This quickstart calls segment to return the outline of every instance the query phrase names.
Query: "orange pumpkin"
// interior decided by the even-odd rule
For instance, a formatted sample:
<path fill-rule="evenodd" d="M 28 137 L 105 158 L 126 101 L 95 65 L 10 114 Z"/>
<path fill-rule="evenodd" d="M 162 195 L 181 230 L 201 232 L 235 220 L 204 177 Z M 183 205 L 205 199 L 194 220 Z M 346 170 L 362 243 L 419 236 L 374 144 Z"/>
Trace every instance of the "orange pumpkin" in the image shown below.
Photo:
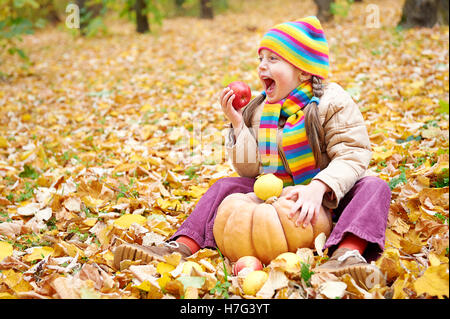
<path fill-rule="evenodd" d="M 221 252 L 233 262 L 244 256 L 255 256 L 266 265 L 280 254 L 288 251 L 296 253 L 297 249 L 306 247 L 313 248 L 315 237 L 323 231 L 328 238 L 332 228 L 331 213 L 322 207 L 318 215 L 305 228 L 295 226 L 294 221 L 288 218 L 288 214 L 295 201 L 283 197 L 292 186 L 285 188 L 280 196 L 270 198 L 264 202 L 253 193 L 237 193 L 229 195 L 223 200 L 218 209 L 213 228 L 213 232 L 216 243 Z"/>

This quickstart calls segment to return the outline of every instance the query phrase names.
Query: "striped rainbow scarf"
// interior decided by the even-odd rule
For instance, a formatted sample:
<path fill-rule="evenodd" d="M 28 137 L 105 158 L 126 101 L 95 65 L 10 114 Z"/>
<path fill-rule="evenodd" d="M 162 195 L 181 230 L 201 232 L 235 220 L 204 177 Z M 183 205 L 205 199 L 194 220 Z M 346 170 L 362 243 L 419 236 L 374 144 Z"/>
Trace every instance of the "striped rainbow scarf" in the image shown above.
<path fill-rule="evenodd" d="M 283 180 L 284 187 L 292 185 L 304 184 L 308 184 L 311 180 L 321 169 L 315 167 L 316 163 L 309 143 L 306 135 L 305 126 L 304 114 L 302 110 L 307 104 L 313 101 L 318 103 L 318 99 L 313 96 L 312 87 L 312 83 L 309 81 L 301 84 L 295 89 L 284 99 L 274 104 L 266 103 L 264 106 L 258 133 L 258 145 L 264 173 L 272 173 Z M 292 176 L 287 172 L 279 155 L 277 145 L 277 132 L 280 113 L 287 118 L 283 131 L 282 140 L 282 145 Z"/>

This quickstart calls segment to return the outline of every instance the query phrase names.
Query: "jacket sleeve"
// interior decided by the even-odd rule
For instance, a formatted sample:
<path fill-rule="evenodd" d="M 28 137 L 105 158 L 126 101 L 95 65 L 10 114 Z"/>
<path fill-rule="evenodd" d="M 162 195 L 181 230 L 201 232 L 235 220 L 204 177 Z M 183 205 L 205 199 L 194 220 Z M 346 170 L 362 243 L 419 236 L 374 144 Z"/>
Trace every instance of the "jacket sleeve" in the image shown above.
<path fill-rule="evenodd" d="M 236 138 L 234 129 L 230 126 L 226 135 L 225 147 L 229 158 L 231 159 L 232 165 L 237 173 L 242 177 L 250 177 L 254 178 L 260 174 L 260 160 L 258 150 L 256 137 L 252 134 L 252 128 L 247 127 L 243 122 Z"/>
<path fill-rule="evenodd" d="M 329 99 L 329 107 L 324 124 L 325 141 L 326 149 L 330 162 L 327 167 L 320 171 L 313 179 L 321 180 L 331 188 L 332 192 L 325 195 L 323 201 L 323 205 L 329 208 L 333 209 L 337 207 L 340 201 L 344 196 L 364 174 L 370 162 L 372 155 L 370 141 L 363 117 L 358 107 L 347 92 L 341 88 L 339 94 L 333 94 L 327 98 Z M 328 101 L 323 101 L 324 103 L 328 103 Z"/>

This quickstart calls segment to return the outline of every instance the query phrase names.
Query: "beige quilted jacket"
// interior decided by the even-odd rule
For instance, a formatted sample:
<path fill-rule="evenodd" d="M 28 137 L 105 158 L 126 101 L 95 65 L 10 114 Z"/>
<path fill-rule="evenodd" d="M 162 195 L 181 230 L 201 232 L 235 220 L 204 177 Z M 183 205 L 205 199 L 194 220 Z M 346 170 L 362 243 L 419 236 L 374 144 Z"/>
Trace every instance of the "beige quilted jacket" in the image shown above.
<path fill-rule="evenodd" d="M 324 129 L 325 135 L 324 145 L 321 145 L 322 153 L 322 163 L 321 170 L 313 179 L 320 180 L 329 186 L 332 191 L 324 195 L 323 205 L 331 209 L 336 208 L 342 198 L 360 178 L 371 173 L 367 169 L 372 155 L 369 137 L 362 115 L 358 107 L 347 92 L 339 85 L 335 83 L 324 84 L 324 93 L 318 106 L 320 119 Z M 238 136 L 236 137 L 232 128 L 229 132 L 225 143 L 228 155 L 236 172 L 241 176 L 250 177 L 255 177 L 263 172 L 259 157 L 257 135 L 264 102 L 255 109 L 250 128 L 243 123 L 238 130 Z M 285 120 L 280 122 L 277 137 L 277 144 L 281 145 L 282 132 Z M 279 153 L 285 165 L 286 170 L 290 173 L 283 150 L 279 147 Z"/>

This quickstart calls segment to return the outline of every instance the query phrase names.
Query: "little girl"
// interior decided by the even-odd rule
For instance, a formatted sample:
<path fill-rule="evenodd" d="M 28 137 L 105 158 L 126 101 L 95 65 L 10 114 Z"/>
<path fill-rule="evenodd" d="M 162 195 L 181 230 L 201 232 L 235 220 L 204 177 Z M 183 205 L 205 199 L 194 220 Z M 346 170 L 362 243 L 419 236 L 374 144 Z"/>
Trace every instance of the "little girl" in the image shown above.
<path fill-rule="evenodd" d="M 294 201 L 289 217 L 300 227 L 308 225 L 322 206 L 332 210 L 337 221 L 325 245 L 332 254 L 329 260 L 316 268 L 314 272 L 328 272 L 338 275 L 349 273 L 360 285 L 367 286 L 385 283 L 378 268 L 368 263 L 362 255 L 373 258 L 384 249 L 385 233 L 391 194 L 388 184 L 377 177 L 366 175 L 372 153 L 367 130 L 358 107 L 344 89 L 335 83 L 322 84 L 322 79 L 327 78 L 329 71 L 328 46 L 321 24 L 316 17 L 312 16 L 295 21 L 276 25 L 263 36 L 258 52 L 260 62 L 257 72 L 265 90 L 243 109 L 237 111 L 231 106 L 236 94 L 227 87 L 221 92 L 220 101 L 224 113 L 231 123 L 226 147 L 235 169 L 240 176 L 223 178 L 214 183 L 198 202 L 194 210 L 168 242 L 155 246 L 147 247 L 130 244 L 121 245 L 115 251 L 115 266 L 119 266 L 121 260 L 154 258 L 177 251 L 186 257 L 205 247 L 216 248 L 212 230 L 217 209 L 225 197 L 233 193 L 252 193 L 255 179 L 260 174 L 273 173 L 283 180 L 284 186 L 294 186 L 285 196 Z"/>

